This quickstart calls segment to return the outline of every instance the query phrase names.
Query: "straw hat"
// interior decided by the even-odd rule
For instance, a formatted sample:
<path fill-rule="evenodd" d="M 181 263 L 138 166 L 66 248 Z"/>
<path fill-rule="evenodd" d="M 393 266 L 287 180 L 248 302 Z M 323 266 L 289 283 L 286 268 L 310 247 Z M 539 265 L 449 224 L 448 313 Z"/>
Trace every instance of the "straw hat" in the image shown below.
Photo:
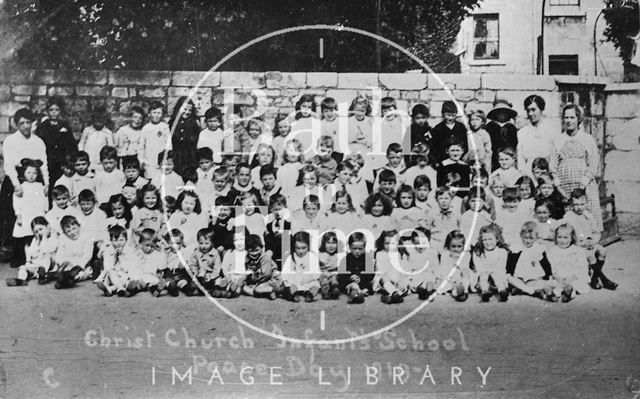
<path fill-rule="evenodd" d="M 494 102 L 494 108 L 486 115 L 490 119 L 495 119 L 495 115 L 498 111 L 503 110 L 507 113 L 510 119 L 514 119 L 517 115 L 517 111 L 512 109 L 512 104 L 505 99 L 496 99 Z"/>

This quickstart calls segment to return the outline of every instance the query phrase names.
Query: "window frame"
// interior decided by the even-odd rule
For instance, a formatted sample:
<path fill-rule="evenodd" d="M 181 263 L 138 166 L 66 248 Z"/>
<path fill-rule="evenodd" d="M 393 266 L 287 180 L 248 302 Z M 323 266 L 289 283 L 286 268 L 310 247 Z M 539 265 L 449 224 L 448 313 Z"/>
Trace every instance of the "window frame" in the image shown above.
<path fill-rule="evenodd" d="M 473 43 L 472 48 L 473 60 L 477 62 L 498 61 L 501 59 L 500 36 L 500 13 L 482 13 L 480 14 L 472 14 L 473 20 L 472 43 Z M 476 37 L 476 27 L 479 20 L 490 21 L 495 21 L 497 25 L 495 40 L 488 34 L 484 37 Z M 478 44 L 484 42 L 485 44 L 485 54 L 487 49 L 486 43 L 495 42 L 497 50 L 497 56 L 489 56 L 481 57 L 477 56 L 476 51 Z"/>

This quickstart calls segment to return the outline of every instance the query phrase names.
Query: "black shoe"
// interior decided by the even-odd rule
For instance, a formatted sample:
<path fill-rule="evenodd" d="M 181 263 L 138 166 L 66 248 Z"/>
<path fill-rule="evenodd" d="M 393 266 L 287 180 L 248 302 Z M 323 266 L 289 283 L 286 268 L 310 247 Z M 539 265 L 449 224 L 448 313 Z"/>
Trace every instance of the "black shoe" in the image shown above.
<path fill-rule="evenodd" d="M 461 302 L 465 302 L 468 298 L 468 293 L 463 292 L 462 294 L 458 294 L 455 298 L 456 301 Z"/>
<path fill-rule="evenodd" d="M 568 302 L 572 299 L 571 298 L 573 292 L 573 288 L 571 287 L 565 287 L 562 292 L 561 297 L 561 301 L 564 303 Z"/>
<path fill-rule="evenodd" d="M 545 297 L 543 290 L 539 289 L 536 289 L 532 295 L 532 296 L 539 299 L 544 299 L 544 295 Z"/>
<path fill-rule="evenodd" d="M 390 304 L 392 303 L 391 296 L 389 295 L 382 295 L 381 298 L 381 302 L 386 304 Z"/>
<path fill-rule="evenodd" d="M 499 299 L 501 302 L 505 302 L 508 300 L 509 296 L 509 295 L 508 291 L 504 290 L 500 291 L 499 292 Z"/>
<path fill-rule="evenodd" d="M 177 282 L 175 281 L 171 281 L 168 285 L 167 290 L 168 294 L 173 297 L 175 297 L 179 296 L 179 290 L 177 286 Z"/>
<path fill-rule="evenodd" d="M 351 301 L 351 303 L 356 304 L 360 304 L 364 303 L 365 299 L 363 295 L 359 293 L 354 295 Z"/>
<path fill-rule="evenodd" d="M 315 300 L 315 296 L 310 292 L 309 292 L 305 294 L 305 302 L 313 302 Z"/>
<path fill-rule="evenodd" d="M 489 302 L 490 298 L 491 298 L 492 294 L 491 292 L 487 290 L 482 292 L 481 297 L 482 302 Z"/>
<path fill-rule="evenodd" d="M 46 272 L 44 267 L 39 267 L 38 270 L 37 275 L 38 273 L 38 282 L 41 286 L 42 285 L 46 283 Z"/>
<path fill-rule="evenodd" d="M 403 303 L 404 299 L 401 295 L 396 292 L 391 295 L 391 303 L 395 303 L 393 304 L 399 303 Z"/>
<path fill-rule="evenodd" d="M 293 295 L 291 299 L 293 303 L 294 302 L 297 303 L 301 301 L 301 296 L 299 295 Z"/>
<path fill-rule="evenodd" d="M 418 295 L 418 298 L 421 300 L 426 300 L 429 296 L 426 289 L 422 287 L 418 287 L 416 290 Z"/>
<path fill-rule="evenodd" d="M 601 289 L 602 287 L 602 285 L 597 277 L 593 276 L 595 277 L 592 277 L 590 282 L 589 284 L 592 289 L 597 290 Z"/>
<path fill-rule="evenodd" d="M 11 287 L 16 286 L 21 286 L 26 285 L 24 280 L 23 280 L 16 278 L 7 278 L 6 281 L 6 285 Z"/>
<path fill-rule="evenodd" d="M 607 279 L 602 281 L 602 287 L 608 290 L 616 290 L 616 289 L 618 286 L 618 284 L 610 280 Z"/>
<path fill-rule="evenodd" d="M 329 294 L 329 299 L 334 299 L 332 300 L 339 299 L 339 298 L 341 294 L 340 290 L 338 287 L 334 287 L 330 289 Z"/>

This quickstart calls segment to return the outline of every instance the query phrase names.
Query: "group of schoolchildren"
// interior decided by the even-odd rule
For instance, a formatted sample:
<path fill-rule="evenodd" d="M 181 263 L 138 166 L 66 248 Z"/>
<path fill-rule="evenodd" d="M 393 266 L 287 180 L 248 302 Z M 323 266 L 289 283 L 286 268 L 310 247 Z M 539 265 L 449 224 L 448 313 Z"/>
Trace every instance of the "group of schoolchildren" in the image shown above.
<path fill-rule="evenodd" d="M 398 303 L 414 292 L 421 300 L 447 293 L 464 302 L 472 292 L 486 302 L 495 294 L 503 302 L 514 292 L 565 303 L 590 288 L 615 289 L 617 285 L 602 273 L 606 252 L 599 244 L 600 233 L 585 207 L 586 197 L 583 189 L 561 194 L 544 158 L 534 160 L 531 172 L 517 170 L 514 148 L 492 148 L 491 138 L 483 128 L 488 116 L 477 110 L 469 115 L 469 128 L 456 120 L 458 111 L 454 102 L 443 103 L 442 122 L 430 130 L 428 108 L 420 103 L 413 107 L 407 133 L 393 97 L 381 100 L 380 139 L 387 156 L 371 155 L 375 123 L 369 99 L 360 95 L 352 103 L 344 135 L 335 100 L 326 97 L 317 116 L 314 96 L 303 95 L 296 105 L 296 116 L 278 115 L 272 132 L 257 118 L 244 122 L 241 113 L 230 119 L 232 126 L 223 129 L 223 113 L 215 106 L 203 113 L 206 125 L 197 138 L 195 165 L 185 166 L 182 154 L 178 171 L 175 140 L 171 149 L 171 127 L 163 121 L 164 105 L 155 101 L 149 108 L 150 121 L 144 125 L 145 111 L 135 106 L 130 123 L 114 134 L 104 127 L 102 116 L 83 132 L 78 153 L 66 155 L 61 176 L 50 189 L 51 206 L 45 194 L 39 162 L 24 158 L 21 170 L 22 196 L 14 195 L 15 225 L 13 238 L 25 248 L 16 278 L 7 279 L 7 285 L 19 286 L 36 277 L 41 284 L 54 280 L 56 289 L 70 287 L 82 280 L 92 280 L 105 295 L 131 296 L 146 290 L 155 296 L 202 295 L 230 298 L 243 295 L 295 301 L 338 298 L 346 294 L 350 303 L 363 303 L 366 297 L 380 292 L 382 303 Z M 315 142 L 305 133 L 319 128 L 321 133 Z M 348 155 L 337 151 L 348 147 Z"/>

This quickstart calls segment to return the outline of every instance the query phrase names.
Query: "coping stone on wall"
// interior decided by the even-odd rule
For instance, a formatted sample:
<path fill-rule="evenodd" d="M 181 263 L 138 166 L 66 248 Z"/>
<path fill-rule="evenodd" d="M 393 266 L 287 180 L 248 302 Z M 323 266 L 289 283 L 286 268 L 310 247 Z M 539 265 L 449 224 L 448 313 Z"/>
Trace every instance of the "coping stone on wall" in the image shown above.
<path fill-rule="evenodd" d="M 428 74 L 428 83 L 427 87 L 435 90 L 444 88 L 438 79 L 441 79 L 444 84 L 451 89 L 463 89 L 476 90 L 481 88 L 481 74 L 451 74 L 444 73 L 440 74 Z"/>
<path fill-rule="evenodd" d="M 201 79 L 206 78 L 199 86 L 212 87 L 216 87 L 220 86 L 221 78 L 220 72 L 196 71 L 173 71 L 171 81 L 172 86 L 180 86 L 195 87 Z"/>
<path fill-rule="evenodd" d="M 482 74 L 481 79 L 482 88 L 498 90 L 547 90 L 549 91 L 556 90 L 556 78 L 549 76 L 521 75 L 491 74 Z"/>
<path fill-rule="evenodd" d="M 171 71 L 110 71 L 109 74 L 108 83 L 112 85 L 127 85 L 150 86 L 169 86 L 171 79 Z"/>
<path fill-rule="evenodd" d="M 265 74 L 256 72 L 221 72 L 221 87 L 226 88 L 265 88 Z"/>
<path fill-rule="evenodd" d="M 338 88 L 343 89 L 362 89 L 375 88 L 379 87 L 378 74 L 376 73 L 339 73 L 338 76 Z"/>
<path fill-rule="evenodd" d="M 316 88 L 314 87 L 323 87 L 330 88 L 337 87 L 338 83 L 338 73 L 334 72 L 313 72 L 311 73 L 307 73 L 306 80 L 308 87 Z"/>
<path fill-rule="evenodd" d="M 306 73 L 302 72 L 287 72 L 269 71 L 265 73 L 266 79 L 266 87 L 270 89 L 283 88 L 302 88 L 306 87 Z"/>
<path fill-rule="evenodd" d="M 62 70 L 55 70 L 53 73 L 54 83 L 59 84 L 66 84 L 64 83 L 73 84 L 96 85 L 103 85 L 107 84 L 108 76 L 108 72 L 105 70 L 88 70 L 84 71 Z"/>
<path fill-rule="evenodd" d="M 427 87 L 427 75 L 422 73 L 381 73 L 379 76 L 379 84 L 389 90 L 421 90 Z"/>
<path fill-rule="evenodd" d="M 606 116 L 610 118 L 613 117 L 625 118 L 640 117 L 640 108 L 638 105 L 638 101 L 639 97 L 638 93 L 626 92 L 622 93 L 612 93 L 607 96 L 606 111 Z"/>

